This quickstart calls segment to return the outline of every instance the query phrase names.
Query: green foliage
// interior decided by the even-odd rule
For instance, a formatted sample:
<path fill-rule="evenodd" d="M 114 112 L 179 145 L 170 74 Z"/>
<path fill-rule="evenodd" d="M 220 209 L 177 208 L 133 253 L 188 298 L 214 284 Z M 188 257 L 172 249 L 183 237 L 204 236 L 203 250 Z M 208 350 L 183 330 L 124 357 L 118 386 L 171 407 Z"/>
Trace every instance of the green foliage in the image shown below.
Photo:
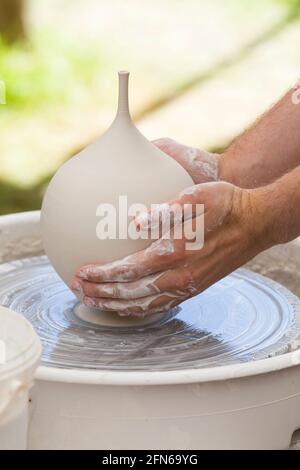
<path fill-rule="evenodd" d="M 89 87 L 93 86 L 93 78 L 103 65 L 103 56 L 100 46 L 91 45 L 85 38 L 84 42 L 77 38 L 54 34 L 37 32 L 31 38 L 29 42 L 10 46 L 6 45 L 0 38 L 0 79 L 4 81 L 6 86 L 6 99 L 8 108 L 22 108 L 35 107 L 39 105 L 71 101 L 81 94 Z"/>
<path fill-rule="evenodd" d="M 42 200 L 43 194 L 47 185 L 50 179 L 48 178 L 33 186 L 29 188 L 22 188 L 15 184 L 0 180 L 0 215 L 6 214 L 40 209 Z"/>
<path fill-rule="evenodd" d="M 299 14 L 300 12 L 300 1 L 298 0 L 276 0 L 278 4 L 279 3 L 289 6 L 291 8 L 295 8 L 295 10 L 299 10 Z"/>

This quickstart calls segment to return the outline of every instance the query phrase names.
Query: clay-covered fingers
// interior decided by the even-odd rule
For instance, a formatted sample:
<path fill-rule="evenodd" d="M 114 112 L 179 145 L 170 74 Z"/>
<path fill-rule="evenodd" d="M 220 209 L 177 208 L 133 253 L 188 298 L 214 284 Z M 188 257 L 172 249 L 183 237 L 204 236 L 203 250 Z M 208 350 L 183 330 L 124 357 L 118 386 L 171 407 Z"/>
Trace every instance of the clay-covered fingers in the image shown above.
<path fill-rule="evenodd" d="M 88 297 L 108 298 L 117 299 L 137 299 L 162 292 L 156 284 L 162 273 L 152 275 L 148 276 L 137 281 L 129 282 L 111 282 L 101 283 L 86 281 L 81 279 L 75 278 L 72 282 L 70 286 L 73 291 L 80 293 Z"/>
<path fill-rule="evenodd" d="M 156 206 L 154 213 L 152 211 L 140 213 L 135 219 L 135 223 L 140 230 L 145 232 L 152 233 L 153 219 L 155 228 L 159 223 L 159 233 L 162 233 L 164 237 L 169 234 L 175 239 L 177 232 L 181 230 L 181 225 L 186 224 L 190 227 L 193 233 L 204 228 L 206 233 L 212 231 L 223 223 L 227 216 L 230 216 L 235 192 L 240 190 L 227 182 L 210 182 L 192 186 L 182 191 L 177 198 L 161 205 Z M 204 217 L 201 225 L 201 217 Z M 172 221 L 176 222 L 172 227 Z"/>
<path fill-rule="evenodd" d="M 135 219 L 135 223 L 138 230 L 145 232 L 152 233 L 153 229 L 159 227 L 158 233 L 162 236 L 166 233 L 164 228 L 167 230 L 172 227 L 192 218 L 203 214 L 205 201 L 206 202 L 204 187 L 200 184 L 189 187 L 184 190 L 174 199 L 162 204 L 158 204 L 153 207 L 147 212 L 143 212 L 137 215 Z"/>
<path fill-rule="evenodd" d="M 201 156 L 203 154 L 209 155 L 207 152 L 199 150 L 199 149 L 185 145 L 171 138 L 166 137 L 153 140 L 152 143 L 156 146 L 161 150 L 170 156 L 185 168 L 188 172 L 193 166 L 197 166 L 197 161 Z"/>
<path fill-rule="evenodd" d="M 188 149 L 191 148 L 173 139 L 166 137 L 165 138 L 161 138 L 153 140 L 152 143 L 161 150 L 169 155 L 179 162 L 181 164 L 183 163 L 182 160 L 187 160 L 187 157 L 184 151 Z"/>
<path fill-rule="evenodd" d="M 83 300 L 84 304 L 91 307 L 118 313 L 121 316 L 130 316 L 143 317 L 147 315 L 167 311 L 174 307 L 184 300 L 184 297 L 179 297 L 175 296 L 170 293 L 163 294 L 158 294 L 133 300 L 127 300 L 84 297 Z"/>
<path fill-rule="evenodd" d="M 158 272 L 166 270 L 173 266 L 175 262 L 179 263 L 183 256 L 183 240 L 159 239 L 146 248 L 146 249 L 110 263 L 104 264 L 87 265 L 79 269 L 76 273 L 76 278 L 99 283 L 104 282 L 124 282 L 133 281 Z"/>
<path fill-rule="evenodd" d="M 98 283 L 86 281 L 74 278 L 70 286 L 73 291 L 83 294 L 86 297 L 110 299 L 134 300 L 157 294 L 170 293 L 176 297 L 180 297 L 197 293 L 196 284 L 190 269 L 185 268 L 181 268 L 162 272 L 148 276 L 137 281 L 130 282 Z"/>
<path fill-rule="evenodd" d="M 145 249 L 123 258 L 106 264 L 92 264 L 82 267 L 76 272 L 76 276 L 80 279 L 98 283 L 134 281 L 159 272 L 178 268 L 195 258 L 195 253 L 203 249 L 204 233 L 209 236 L 209 232 L 222 225 L 224 221 L 231 213 L 234 187 L 226 183 L 207 183 L 201 185 L 197 185 L 184 192 L 175 201 L 168 204 L 176 204 L 182 207 L 191 204 L 192 210 L 184 221 L 174 226 L 171 231 L 152 243 Z M 142 218 L 143 229 L 149 229 L 148 221 Z M 203 214 L 205 224 L 203 226 Z"/>
<path fill-rule="evenodd" d="M 155 241 L 145 249 L 123 258 L 106 264 L 92 264 L 81 267 L 76 273 L 76 277 L 87 281 L 100 283 L 107 282 L 126 282 L 133 281 L 158 272 L 176 268 L 183 262 L 193 254 L 192 251 L 186 251 L 186 241 L 185 234 L 182 228 L 186 222 L 192 221 L 191 232 L 194 233 L 197 227 L 195 215 L 203 215 L 204 207 L 202 203 L 197 207 L 198 201 L 205 200 L 205 193 L 198 184 L 180 195 L 178 199 L 169 202 L 170 207 L 179 206 L 179 209 L 183 208 L 190 203 L 192 209 L 188 214 L 183 209 L 183 214 L 187 215 L 187 220 L 182 221 L 182 214 L 180 219 L 180 223 L 176 224 L 167 234 L 165 231 L 163 237 Z M 148 230 L 149 228 L 148 222 L 142 217 L 143 222 L 141 222 L 142 228 Z"/>
<path fill-rule="evenodd" d="M 219 165 L 220 155 L 212 153 L 193 147 L 187 146 L 169 138 L 162 138 L 153 141 L 154 146 L 155 145 L 179 163 L 189 174 L 195 183 L 205 183 L 211 181 L 217 181 L 219 178 Z"/>

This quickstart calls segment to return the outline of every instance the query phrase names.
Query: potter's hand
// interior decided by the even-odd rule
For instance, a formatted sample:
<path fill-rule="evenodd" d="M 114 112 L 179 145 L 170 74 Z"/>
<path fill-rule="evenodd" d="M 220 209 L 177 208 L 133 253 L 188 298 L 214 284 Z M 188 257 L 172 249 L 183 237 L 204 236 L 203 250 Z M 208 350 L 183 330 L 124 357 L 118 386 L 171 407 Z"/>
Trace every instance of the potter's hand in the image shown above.
<path fill-rule="evenodd" d="M 184 145 L 170 138 L 163 138 L 152 141 L 152 143 L 170 156 L 175 160 L 189 173 L 195 184 L 218 181 L 219 177 L 219 168 L 218 170 L 220 156 L 218 154 L 210 153 L 206 151 Z"/>
<path fill-rule="evenodd" d="M 265 218 L 256 202 L 255 190 L 244 190 L 224 182 L 196 185 L 180 195 L 177 200 L 169 202 L 170 206 L 188 204 L 204 204 L 205 234 L 205 242 L 203 248 L 187 250 L 187 238 L 175 239 L 174 235 L 169 239 L 160 238 L 144 250 L 106 265 L 89 265 L 79 269 L 71 287 L 75 290 L 83 289 L 83 300 L 86 305 L 117 312 L 121 315 L 141 316 L 170 309 L 186 299 L 199 293 L 240 266 L 267 246 L 268 240 L 265 236 Z M 149 214 L 138 215 L 137 222 L 143 230 L 149 229 Z M 195 223 L 195 218 L 183 223 L 191 222 Z"/>

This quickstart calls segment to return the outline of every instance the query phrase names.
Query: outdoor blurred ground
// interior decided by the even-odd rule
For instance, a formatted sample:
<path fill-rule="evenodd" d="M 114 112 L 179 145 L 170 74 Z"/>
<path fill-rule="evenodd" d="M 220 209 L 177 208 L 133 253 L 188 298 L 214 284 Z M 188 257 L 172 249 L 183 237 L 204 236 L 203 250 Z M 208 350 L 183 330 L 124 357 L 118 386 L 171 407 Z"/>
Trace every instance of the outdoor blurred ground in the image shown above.
<path fill-rule="evenodd" d="M 0 214 L 39 208 L 43 191 L 49 179 L 58 166 L 106 129 L 114 117 L 117 95 L 117 70 L 124 69 L 130 70 L 130 100 L 132 114 L 140 130 L 150 139 L 168 135 L 187 144 L 214 150 L 225 148 L 227 144 L 300 78 L 300 0 L 54 0 L 24 0 L 25 38 L 8 44 L 2 37 L 0 44 L 0 78 L 6 85 L 6 104 L 0 105 Z"/>

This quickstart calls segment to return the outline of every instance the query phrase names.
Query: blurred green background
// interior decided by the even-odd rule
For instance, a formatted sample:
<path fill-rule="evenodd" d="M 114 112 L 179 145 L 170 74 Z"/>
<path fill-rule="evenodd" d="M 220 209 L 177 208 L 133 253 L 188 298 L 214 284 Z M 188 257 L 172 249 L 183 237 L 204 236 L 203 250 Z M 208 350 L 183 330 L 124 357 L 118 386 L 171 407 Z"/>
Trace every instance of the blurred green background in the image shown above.
<path fill-rule="evenodd" d="M 126 69 L 131 72 L 130 89 L 131 111 L 138 127 L 150 139 L 168 136 L 188 144 L 216 151 L 224 148 L 266 109 L 297 81 L 300 75 L 300 0 L 50 0 L 0 0 L 0 93 L 5 84 L 6 104 L 0 104 L 0 214 L 39 208 L 47 182 L 62 163 L 106 129 L 113 118 L 117 99 L 117 70 Z"/>

